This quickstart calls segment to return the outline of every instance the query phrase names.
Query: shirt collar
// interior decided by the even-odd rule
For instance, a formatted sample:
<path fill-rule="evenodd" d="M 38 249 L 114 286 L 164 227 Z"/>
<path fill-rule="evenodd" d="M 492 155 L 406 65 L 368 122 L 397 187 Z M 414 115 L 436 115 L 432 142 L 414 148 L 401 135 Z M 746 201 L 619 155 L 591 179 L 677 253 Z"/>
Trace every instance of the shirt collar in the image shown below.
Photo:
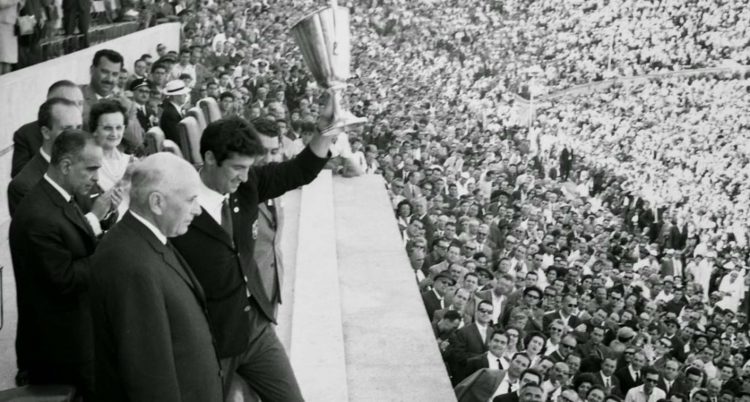
<path fill-rule="evenodd" d="M 41 155 L 48 163 L 51 161 L 51 157 L 45 152 L 43 148 L 40 148 L 39 151 Z"/>
<path fill-rule="evenodd" d="M 72 198 L 72 196 L 64 189 L 60 186 L 45 173 L 43 177 L 55 190 L 59 192 L 66 202 L 70 202 Z"/>
<path fill-rule="evenodd" d="M 201 183 L 198 196 L 198 201 L 201 206 L 208 210 L 212 210 L 218 208 L 220 211 L 223 202 L 227 199 L 228 195 L 223 195 L 205 185 L 204 183 Z"/>
<path fill-rule="evenodd" d="M 128 211 L 133 215 L 133 217 L 149 229 L 157 238 L 165 246 L 167 242 L 167 237 L 154 225 L 150 222 L 136 213 L 132 209 Z"/>

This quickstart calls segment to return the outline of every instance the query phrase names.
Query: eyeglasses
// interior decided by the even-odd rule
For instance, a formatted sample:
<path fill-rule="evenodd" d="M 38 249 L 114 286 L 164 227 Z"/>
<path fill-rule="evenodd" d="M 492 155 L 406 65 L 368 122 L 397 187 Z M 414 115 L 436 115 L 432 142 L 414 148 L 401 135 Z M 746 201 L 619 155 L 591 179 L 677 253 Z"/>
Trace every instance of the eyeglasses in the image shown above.
<path fill-rule="evenodd" d="M 550 331 L 559 332 L 563 332 L 563 329 L 559 327 L 553 327 L 549 329 Z"/>
<path fill-rule="evenodd" d="M 482 309 L 478 309 L 478 311 L 481 313 L 490 314 L 494 311 L 490 310 Z"/>
<path fill-rule="evenodd" d="M 576 308 L 577 306 L 577 304 L 575 304 L 572 303 L 567 305 L 569 308 Z"/>
<path fill-rule="evenodd" d="M 645 382 L 653 383 L 657 383 L 658 381 L 658 377 L 657 379 L 651 378 L 645 378 Z"/>
<path fill-rule="evenodd" d="M 525 295 L 528 297 L 534 299 L 540 299 L 540 295 L 539 297 L 538 295 L 529 293 L 529 294 Z"/>
<path fill-rule="evenodd" d="M 577 346 L 574 345 L 566 344 L 562 343 L 564 344 L 561 344 L 561 347 L 566 348 L 573 349 Z"/>

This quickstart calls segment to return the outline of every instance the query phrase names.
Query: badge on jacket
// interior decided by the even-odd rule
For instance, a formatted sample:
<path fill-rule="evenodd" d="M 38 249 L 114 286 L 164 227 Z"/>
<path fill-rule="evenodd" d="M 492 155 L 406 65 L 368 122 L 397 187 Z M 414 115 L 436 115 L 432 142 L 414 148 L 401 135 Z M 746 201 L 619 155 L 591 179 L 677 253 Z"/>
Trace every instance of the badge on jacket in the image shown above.
<path fill-rule="evenodd" d="M 258 220 L 256 219 L 252 225 L 252 237 L 255 241 L 257 239 L 258 235 Z"/>

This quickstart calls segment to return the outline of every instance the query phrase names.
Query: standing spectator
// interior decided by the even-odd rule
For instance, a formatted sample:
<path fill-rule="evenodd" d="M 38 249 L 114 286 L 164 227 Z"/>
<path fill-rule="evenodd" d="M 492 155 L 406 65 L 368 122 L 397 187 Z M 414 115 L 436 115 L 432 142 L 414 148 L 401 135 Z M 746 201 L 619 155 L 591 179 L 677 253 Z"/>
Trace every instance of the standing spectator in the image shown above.
<path fill-rule="evenodd" d="M 44 177 L 21 202 L 11 222 L 9 237 L 18 297 L 18 330 L 16 351 L 20 368 L 25 370 L 29 384 L 72 384 L 85 400 L 92 400 L 94 380 L 92 327 L 88 301 L 89 276 L 91 268 L 91 258 L 102 230 L 98 220 L 110 211 L 112 202 L 120 195 L 113 192 L 99 197 L 94 203 L 92 213 L 84 215 L 77 203 L 81 199 L 88 199 L 90 190 L 96 185 L 97 171 L 101 163 L 102 151 L 94 142 L 90 134 L 79 130 L 68 130 L 59 135 L 53 145 L 49 167 Z"/>
<path fill-rule="evenodd" d="M 19 5 L 22 5 L 21 0 L 3 0 L 0 4 L 0 75 L 5 74 L 10 72 L 14 64 L 18 63 L 18 41 L 15 30 L 17 21 L 19 14 Z"/>
<path fill-rule="evenodd" d="M 175 142 L 176 144 L 180 144 L 178 125 L 183 118 L 183 114 L 182 110 L 189 94 L 189 89 L 182 80 L 174 80 L 167 83 L 163 91 L 164 99 L 162 105 L 162 112 L 159 125 L 165 134 L 165 138 Z"/>
<path fill-rule="evenodd" d="M 91 15 L 90 11 L 91 7 L 91 0 L 63 0 L 63 28 L 66 36 L 71 36 L 75 34 L 75 29 L 78 28 L 78 34 L 81 35 L 82 42 L 79 42 L 75 49 L 76 50 L 89 47 L 88 36 L 88 32 L 90 23 Z"/>
<path fill-rule="evenodd" d="M 92 309 L 96 350 L 96 401 L 156 401 L 219 402 L 223 400 L 220 364 L 206 313 L 206 300 L 202 288 L 189 266 L 167 239 L 186 232 L 191 221 L 201 211 L 197 199 L 200 183 L 198 175 L 189 163 L 171 154 L 158 153 L 143 160 L 134 170 L 131 194 L 131 208 L 121 221 L 105 236 L 92 259 Z"/>

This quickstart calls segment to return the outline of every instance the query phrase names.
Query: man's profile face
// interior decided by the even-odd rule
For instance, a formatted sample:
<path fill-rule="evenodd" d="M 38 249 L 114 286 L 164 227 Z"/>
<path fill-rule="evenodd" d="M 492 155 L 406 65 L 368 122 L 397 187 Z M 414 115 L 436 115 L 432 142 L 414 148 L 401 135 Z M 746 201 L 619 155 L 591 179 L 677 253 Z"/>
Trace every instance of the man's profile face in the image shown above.
<path fill-rule="evenodd" d="M 227 194 L 234 193 L 238 188 L 241 183 L 247 181 L 249 169 L 253 166 L 256 158 L 248 156 L 232 153 L 219 165 L 214 159 L 212 162 L 214 174 L 215 190 L 221 194 Z"/>
<path fill-rule="evenodd" d="M 64 169 L 66 176 L 66 180 L 73 193 L 77 195 L 87 197 L 91 190 L 96 184 L 98 180 L 98 172 L 102 163 L 103 153 L 102 148 L 92 142 L 85 145 L 78 155 L 72 156 Z"/>
<path fill-rule="evenodd" d="M 180 183 L 175 183 L 174 188 L 164 189 L 164 196 L 166 200 L 166 206 L 162 218 L 163 223 L 161 229 L 164 234 L 168 237 L 174 237 L 186 233 L 192 220 L 201 213 L 201 208 L 198 202 L 198 196 L 200 181 L 197 172 L 192 172 L 186 177 L 179 179 Z"/>

